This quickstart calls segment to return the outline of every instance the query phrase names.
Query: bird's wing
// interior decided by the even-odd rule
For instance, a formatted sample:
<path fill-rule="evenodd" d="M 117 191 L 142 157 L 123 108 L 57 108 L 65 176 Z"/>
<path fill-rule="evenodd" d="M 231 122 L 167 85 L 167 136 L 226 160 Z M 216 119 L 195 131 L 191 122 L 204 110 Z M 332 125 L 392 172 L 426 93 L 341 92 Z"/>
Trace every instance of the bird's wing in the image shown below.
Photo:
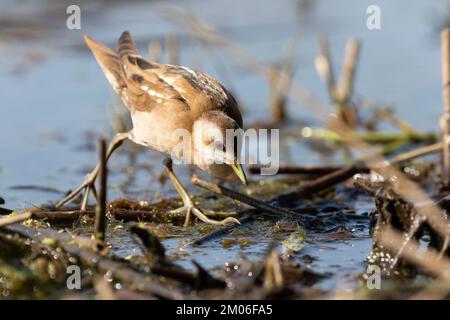
<path fill-rule="evenodd" d="M 173 112 L 180 110 L 190 110 L 186 101 L 178 91 L 158 76 L 160 72 L 161 64 L 150 62 L 143 58 L 138 52 L 129 32 L 124 32 L 119 39 L 118 44 L 118 49 L 122 70 L 122 74 L 127 86 L 126 96 L 125 99 L 130 108 L 140 111 L 150 111 L 156 108 Z"/>
<path fill-rule="evenodd" d="M 171 65 L 164 65 L 159 76 L 163 79 L 168 82 L 178 91 L 183 93 L 192 109 L 200 114 L 205 111 L 216 110 L 222 111 L 236 121 L 241 128 L 243 127 L 242 117 L 236 101 L 230 92 L 223 87 L 218 80 L 207 74 L 202 72 L 196 71 L 186 67 Z"/>

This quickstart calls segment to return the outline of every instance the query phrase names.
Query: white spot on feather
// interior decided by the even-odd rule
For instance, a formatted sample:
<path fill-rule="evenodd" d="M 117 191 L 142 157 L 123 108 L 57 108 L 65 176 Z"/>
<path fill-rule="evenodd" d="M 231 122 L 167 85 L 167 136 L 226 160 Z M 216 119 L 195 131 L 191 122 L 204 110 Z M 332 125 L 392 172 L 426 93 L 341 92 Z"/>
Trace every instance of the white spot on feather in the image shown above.
<path fill-rule="evenodd" d="M 177 85 L 177 81 L 176 78 L 160 76 L 166 83 L 175 88 L 175 90 L 179 92 L 179 93 L 183 93 L 186 91 L 183 88 Z"/>
<path fill-rule="evenodd" d="M 154 90 L 148 89 L 148 91 L 147 91 L 149 95 L 161 98 L 164 98 L 164 95 L 156 92 Z"/>
<path fill-rule="evenodd" d="M 115 76 L 110 72 L 106 70 L 105 73 L 105 75 L 108 81 L 116 92 L 118 92 L 119 87 L 118 82 Z"/>

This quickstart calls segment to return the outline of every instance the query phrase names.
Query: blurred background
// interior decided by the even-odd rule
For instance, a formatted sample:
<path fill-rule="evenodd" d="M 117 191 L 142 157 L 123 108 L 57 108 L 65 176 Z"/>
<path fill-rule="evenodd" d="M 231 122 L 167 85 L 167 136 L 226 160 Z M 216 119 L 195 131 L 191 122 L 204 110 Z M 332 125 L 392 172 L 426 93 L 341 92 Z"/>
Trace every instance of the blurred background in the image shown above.
<path fill-rule="evenodd" d="M 149 43 L 155 57 L 162 51 L 161 61 L 166 62 L 173 58 L 180 64 L 212 74 L 236 95 L 243 110 L 246 125 L 270 121 L 268 80 L 244 64 L 223 47 L 200 40 L 186 21 L 196 19 L 214 29 L 253 59 L 269 64 L 280 64 L 289 48 L 293 48 L 294 82 L 312 94 L 325 105 L 329 105 L 328 92 L 314 69 L 314 59 L 319 52 L 318 37 L 325 34 L 329 37 L 331 53 L 336 68 L 340 71 L 346 41 L 353 37 L 361 41 L 361 50 L 354 91 L 378 104 L 391 105 L 398 116 L 422 131 L 438 131 L 437 123 L 442 110 L 440 63 L 439 30 L 449 22 L 449 5 L 447 1 L 284 0 L 280 1 L 252 0 L 121 1 L 22 1 L 0 0 L 0 25 L 0 120 L 0 194 L 7 202 L 7 206 L 18 209 L 58 199 L 66 192 L 80 183 L 96 161 L 96 144 L 99 133 L 111 136 L 119 125 L 116 117 L 127 117 L 97 64 L 83 42 L 82 35 L 86 34 L 112 47 L 123 30 L 131 31 L 143 55 L 149 57 Z M 151 200 L 157 199 L 162 194 L 175 194 L 170 184 L 160 185 L 161 156 L 155 152 L 144 151 L 137 153 L 115 155 L 111 163 L 111 198 L 122 195 Z M 314 106 L 287 99 L 288 120 L 306 125 L 321 125 Z M 283 151 L 280 162 L 301 164 L 326 163 L 331 160 L 297 145 Z M 67 8 L 71 3 L 81 7 L 81 30 L 70 30 L 66 28 Z M 381 30 L 368 30 L 366 9 L 371 3 L 381 7 Z M 167 48 L 171 38 L 175 40 L 177 57 L 168 57 Z M 127 165 L 134 162 L 134 169 Z"/>

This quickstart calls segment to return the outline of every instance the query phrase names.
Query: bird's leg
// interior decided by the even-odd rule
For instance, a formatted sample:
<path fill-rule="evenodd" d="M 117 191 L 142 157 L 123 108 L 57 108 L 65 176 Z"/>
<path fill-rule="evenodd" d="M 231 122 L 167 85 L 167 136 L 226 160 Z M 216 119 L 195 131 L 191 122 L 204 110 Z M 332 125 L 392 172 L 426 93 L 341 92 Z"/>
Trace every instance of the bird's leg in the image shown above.
<path fill-rule="evenodd" d="M 85 194 L 83 198 L 82 209 L 83 211 L 86 207 L 88 194 L 90 190 L 95 192 L 92 194 L 96 194 L 95 190 L 94 183 L 99 172 L 100 163 L 95 167 L 80 186 L 75 189 L 68 195 L 66 197 L 56 204 L 56 208 L 59 208 L 72 199 L 82 191 L 85 190 Z M 125 140 L 129 138 L 129 132 L 124 133 L 117 133 L 114 137 L 109 146 L 106 155 L 106 162 L 111 155 L 123 142 Z"/>
<path fill-rule="evenodd" d="M 169 157 L 163 161 L 164 169 L 166 174 L 169 178 L 182 199 L 183 203 L 183 207 L 171 211 L 174 212 L 186 212 L 186 217 L 184 225 L 185 227 L 189 224 L 191 216 L 191 212 L 193 214 L 202 221 L 206 223 L 218 225 L 222 225 L 234 223 L 240 223 L 236 218 L 228 217 L 221 221 L 218 221 L 210 219 L 199 209 L 196 207 L 181 183 L 173 171 L 172 165 L 172 161 Z"/>

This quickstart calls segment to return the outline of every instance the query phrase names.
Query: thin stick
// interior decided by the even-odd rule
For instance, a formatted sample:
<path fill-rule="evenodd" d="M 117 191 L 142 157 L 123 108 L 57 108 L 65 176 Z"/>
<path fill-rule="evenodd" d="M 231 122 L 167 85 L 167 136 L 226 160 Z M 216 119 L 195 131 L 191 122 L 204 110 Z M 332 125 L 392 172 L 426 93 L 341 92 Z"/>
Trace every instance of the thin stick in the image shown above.
<path fill-rule="evenodd" d="M 276 174 L 301 174 L 320 175 L 324 175 L 329 174 L 348 167 L 330 166 L 291 166 L 280 166 Z M 404 161 L 408 161 L 417 158 L 431 154 L 441 152 L 443 146 L 442 142 L 437 142 L 439 143 L 432 144 L 399 154 L 390 160 L 388 160 L 388 164 L 393 165 L 397 164 Z M 253 174 L 260 174 L 262 167 L 254 165 L 250 165 L 249 168 L 249 172 Z M 359 173 L 370 173 L 370 168 L 363 166 L 358 166 Z"/>
<path fill-rule="evenodd" d="M 256 199 L 235 191 L 227 188 L 221 185 L 215 184 L 201 179 L 195 175 L 192 178 L 192 183 L 196 185 L 204 188 L 218 194 L 226 196 L 235 200 L 237 200 L 258 209 L 275 214 L 296 214 L 295 212 L 288 210 L 275 206 L 263 201 Z"/>
<path fill-rule="evenodd" d="M 450 28 L 445 28 L 441 33 L 442 59 L 442 82 L 443 90 L 444 110 L 444 114 L 442 118 L 443 124 L 443 140 L 444 144 L 443 153 L 443 179 L 445 187 L 450 187 Z"/>
<path fill-rule="evenodd" d="M 94 210 L 87 210 L 83 211 L 79 210 L 70 210 L 66 211 L 33 211 L 32 219 L 43 220 L 50 222 L 57 222 L 74 221 L 78 219 L 83 216 L 94 217 L 96 213 Z"/>
<path fill-rule="evenodd" d="M 411 160 L 416 158 L 434 153 L 442 152 L 443 144 L 442 142 L 439 142 L 434 144 L 426 146 L 400 154 L 396 156 L 388 162 L 392 165 L 392 164 L 396 164 L 400 162 Z"/>
<path fill-rule="evenodd" d="M 385 106 L 379 107 L 375 106 L 375 104 L 365 97 L 359 94 L 358 97 L 361 101 L 360 105 L 374 112 L 376 116 L 380 117 L 389 122 L 401 130 L 407 135 L 413 137 L 421 134 L 412 127 L 409 123 L 402 119 L 397 118 L 389 109 L 389 106 Z"/>
<path fill-rule="evenodd" d="M 277 174 L 295 174 L 316 175 L 322 175 L 329 174 L 345 167 L 341 166 L 292 166 L 288 165 L 286 166 L 280 166 L 278 169 Z M 260 174 L 262 167 L 253 165 L 248 168 L 250 173 L 255 174 Z M 371 170 L 366 167 L 360 167 L 360 173 L 367 173 Z"/>
<path fill-rule="evenodd" d="M 106 142 L 106 138 L 102 137 L 99 142 L 99 161 L 100 165 L 99 170 L 99 181 L 100 185 L 99 192 L 99 201 L 96 207 L 95 228 L 95 238 L 103 243 L 105 241 L 106 223 L 106 212 L 107 190 L 107 173 Z"/>
<path fill-rule="evenodd" d="M 343 168 L 318 178 L 301 186 L 295 191 L 280 195 L 274 198 L 269 202 L 275 202 L 280 203 L 289 202 L 305 196 L 311 195 L 331 187 L 341 182 L 346 180 L 351 177 L 355 174 L 359 172 L 359 168 L 356 166 L 352 166 L 348 167 L 343 167 Z"/>
<path fill-rule="evenodd" d="M 337 99 L 336 94 L 336 87 L 333 68 L 330 56 L 328 37 L 322 35 L 319 39 L 319 44 L 321 53 L 316 60 L 316 68 L 318 72 L 326 83 L 331 101 L 335 103 Z"/>
<path fill-rule="evenodd" d="M 380 109 L 376 111 L 378 115 L 391 123 L 396 126 L 406 134 L 412 137 L 419 136 L 420 134 L 419 132 L 414 129 L 411 125 L 403 120 L 399 119 L 394 116 L 392 112 L 388 112 L 388 111 L 384 109 Z"/>
<path fill-rule="evenodd" d="M 95 184 L 92 184 L 90 187 L 91 191 L 93 196 L 96 201 L 97 204 L 99 200 L 99 199 L 96 189 Z"/>
<path fill-rule="evenodd" d="M 32 217 L 32 213 L 30 212 L 26 212 L 24 213 L 18 214 L 6 217 L 0 219 L 0 227 L 4 227 L 9 225 L 22 222 L 31 218 Z"/>
<path fill-rule="evenodd" d="M 89 196 L 91 188 L 90 187 L 86 187 L 84 192 L 80 209 L 81 211 L 85 211 L 87 207 L 89 198 Z"/>
<path fill-rule="evenodd" d="M 85 181 L 68 195 L 63 199 L 56 204 L 56 208 L 59 208 L 72 199 L 80 192 L 87 187 L 92 185 L 95 181 L 99 171 L 99 164 L 97 164 L 93 171 L 89 174 Z M 124 140 L 128 139 L 130 133 L 127 132 L 123 133 L 117 133 L 114 137 L 110 144 L 106 156 L 107 161 L 114 151 L 122 144 Z"/>

